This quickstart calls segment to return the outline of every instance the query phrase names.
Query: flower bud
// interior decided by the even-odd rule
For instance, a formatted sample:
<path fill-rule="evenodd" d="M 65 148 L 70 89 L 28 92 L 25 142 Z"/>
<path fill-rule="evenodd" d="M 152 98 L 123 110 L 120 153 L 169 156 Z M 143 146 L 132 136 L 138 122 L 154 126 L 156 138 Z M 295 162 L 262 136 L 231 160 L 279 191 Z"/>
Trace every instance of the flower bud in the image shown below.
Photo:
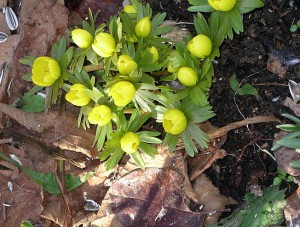
<path fill-rule="evenodd" d="M 135 88 L 131 82 L 125 81 L 118 81 L 111 87 L 108 93 L 109 96 L 111 96 L 116 106 L 124 106 L 131 102 L 131 101 L 135 96 L 135 92 L 136 92 Z"/>
<path fill-rule="evenodd" d="M 86 94 L 84 90 L 87 89 L 84 85 L 80 84 L 75 84 L 70 87 L 70 91 L 66 94 L 66 100 L 76 106 L 84 106 L 88 104 L 90 102 L 91 98 Z"/>
<path fill-rule="evenodd" d="M 88 119 L 91 124 L 96 124 L 100 126 L 103 126 L 110 122 L 110 121 L 112 118 L 112 114 L 111 110 L 108 106 L 104 105 L 101 105 L 94 107 L 90 113 L 89 112 Z"/>
<path fill-rule="evenodd" d="M 177 109 L 173 108 L 166 111 L 163 116 L 163 126 L 165 131 L 174 135 L 178 135 L 179 134 L 185 130 L 187 126 L 187 119 L 183 112 Z"/>
<path fill-rule="evenodd" d="M 95 37 L 94 42 L 92 45 L 93 50 L 100 56 L 103 57 L 108 57 L 112 56 L 115 50 L 116 46 L 116 42 L 113 36 L 107 33 L 103 32 L 101 32 Z"/>
<path fill-rule="evenodd" d="M 209 5 L 215 9 L 215 10 L 224 11 L 228 11 L 232 9 L 235 5 L 236 4 L 236 0 L 208 0 Z"/>
<path fill-rule="evenodd" d="M 121 147 L 123 151 L 130 154 L 136 152 L 140 144 L 140 140 L 139 136 L 135 133 L 131 132 L 127 132 L 121 139 Z"/>
<path fill-rule="evenodd" d="M 156 47 L 153 46 L 146 49 L 152 54 L 153 61 L 156 62 L 158 61 L 159 57 L 158 51 Z"/>
<path fill-rule="evenodd" d="M 151 24 L 149 17 L 145 17 L 141 19 L 140 19 L 137 23 L 135 27 L 135 32 L 138 37 L 144 38 L 148 36 L 150 34 L 152 25 Z"/>
<path fill-rule="evenodd" d="M 77 46 L 83 49 L 85 49 L 91 46 L 93 41 L 93 36 L 87 31 L 83 29 L 76 29 L 72 31 L 72 39 Z"/>
<path fill-rule="evenodd" d="M 181 84 L 185 86 L 195 86 L 198 81 L 198 76 L 194 69 L 189 67 L 181 67 L 178 72 L 177 77 Z"/>
<path fill-rule="evenodd" d="M 199 58 L 203 58 L 208 56 L 211 54 L 212 48 L 212 43 L 209 37 L 208 37 L 204 35 L 198 35 L 192 39 L 188 44 L 187 47 L 190 52 L 194 55 Z"/>
<path fill-rule="evenodd" d="M 118 60 L 117 65 L 118 71 L 121 73 L 119 74 L 128 75 L 136 68 L 137 68 L 137 63 L 128 55 L 121 55 Z"/>
<path fill-rule="evenodd" d="M 49 86 L 53 84 L 59 78 L 61 74 L 61 70 L 59 65 L 57 61 L 49 57 L 44 56 L 40 57 L 39 57 L 34 61 L 32 69 L 32 80 L 35 85 L 43 87 Z"/>
<path fill-rule="evenodd" d="M 136 8 L 132 5 L 126 5 L 124 8 L 124 12 L 128 14 L 136 14 L 137 12 Z"/>

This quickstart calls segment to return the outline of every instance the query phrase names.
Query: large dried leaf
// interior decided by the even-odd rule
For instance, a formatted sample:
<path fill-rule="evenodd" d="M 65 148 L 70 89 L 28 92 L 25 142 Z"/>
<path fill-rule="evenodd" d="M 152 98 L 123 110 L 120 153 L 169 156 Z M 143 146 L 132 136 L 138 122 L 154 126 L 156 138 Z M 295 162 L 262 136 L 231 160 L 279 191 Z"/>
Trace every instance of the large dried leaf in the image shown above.
<path fill-rule="evenodd" d="M 168 168 L 164 169 L 149 168 L 144 171 L 137 170 L 116 181 L 110 188 L 108 192 L 110 200 L 110 206 L 113 212 L 121 223 L 126 226 L 170 226 L 171 224 L 175 226 L 202 226 L 203 223 L 206 217 L 206 213 L 197 213 L 189 211 L 184 201 L 184 196 L 181 187 L 183 180 L 182 175 Z"/>
<path fill-rule="evenodd" d="M 284 211 L 285 217 L 287 221 L 288 221 L 287 226 L 295 226 L 300 225 L 300 188 L 298 188 L 297 191 L 296 191 L 286 199 L 287 203 L 287 205 Z"/>
<path fill-rule="evenodd" d="M 199 202 L 204 205 L 203 211 L 221 211 L 225 209 L 225 207 L 231 204 L 236 204 L 236 202 L 232 199 L 224 196 L 220 194 L 219 189 L 215 187 L 209 179 L 203 174 L 201 174 L 195 181 L 194 186 L 193 186 L 195 191 L 198 196 Z M 207 224 L 217 222 L 221 214 L 221 212 L 216 212 L 209 216 L 208 217 L 206 221 L 206 227 L 208 225 Z"/>
<path fill-rule="evenodd" d="M 42 138 L 48 143 L 52 143 L 62 149 L 70 150 L 82 153 L 90 157 L 97 157 L 98 151 L 94 148 L 92 146 L 94 138 L 94 132 L 91 130 L 85 130 L 77 127 L 77 119 L 72 114 L 68 112 L 63 112 L 60 116 L 57 112 L 43 113 L 27 113 L 13 107 L 4 103 L 0 103 L 0 112 L 4 113 L 28 129 L 36 132 L 41 134 Z M 33 132 L 27 131 L 28 135 Z"/>

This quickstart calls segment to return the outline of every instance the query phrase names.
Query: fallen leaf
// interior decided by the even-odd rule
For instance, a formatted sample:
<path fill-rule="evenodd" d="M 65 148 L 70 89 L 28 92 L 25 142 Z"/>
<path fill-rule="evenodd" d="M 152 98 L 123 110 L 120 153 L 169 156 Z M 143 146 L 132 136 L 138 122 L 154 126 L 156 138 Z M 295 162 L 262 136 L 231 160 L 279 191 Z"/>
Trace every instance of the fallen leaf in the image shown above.
<path fill-rule="evenodd" d="M 300 225 L 300 188 L 298 188 L 293 194 L 286 198 L 287 204 L 286 208 L 284 210 L 285 218 L 287 221 L 287 225 L 285 226 L 296 226 Z"/>
<path fill-rule="evenodd" d="M 218 189 L 212 183 L 204 174 L 201 174 L 200 176 L 195 179 L 194 185 L 193 187 L 195 192 L 198 196 L 198 199 L 200 203 L 204 205 L 203 207 L 203 211 L 223 211 L 227 205 L 233 204 L 237 203 L 231 198 L 221 195 Z M 220 212 L 215 212 L 208 216 L 205 223 L 205 227 L 212 223 L 214 223 L 218 221 L 218 219 L 222 213 Z"/>
<path fill-rule="evenodd" d="M 267 61 L 267 69 L 274 74 L 283 79 L 284 79 L 287 72 L 287 68 L 286 67 L 282 62 L 280 58 L 276 52 L 272 52 L 269 56 L 269 57 Z"/>
<path fill-rule="evenodd" d="M 183 192 L 181 190 L 183 179 L 182 175 L 168 168 L 163 169 L 149 168 L 144 171 L 138 170 L 132 172 L 115 182 L 110 188 L 108 192 L 110 200 L 110 206 L 112 211 L 123 225 L 128 226 L 198 226 L 202 226 L 206 217 L 206 213 L 196 213 L 190 211 L 185 203 Z"/>
<path fill-rule="evenodd" d="M 300 117 L 300 104 L 298 104 L 293 100 L 289 97 L 287 97 L 283 103 L 283 105 L 290 108 L 297 117 Z"/>
<path fill-rule="evenodd" d="M 101 227 L 99 226 L 104 227 L 121 227 L 125 226 L 123 225 L 117 220 L 116 216 L 112 214 L 102 218 L 96 220 L 91 223 L 91 227 Z"/>

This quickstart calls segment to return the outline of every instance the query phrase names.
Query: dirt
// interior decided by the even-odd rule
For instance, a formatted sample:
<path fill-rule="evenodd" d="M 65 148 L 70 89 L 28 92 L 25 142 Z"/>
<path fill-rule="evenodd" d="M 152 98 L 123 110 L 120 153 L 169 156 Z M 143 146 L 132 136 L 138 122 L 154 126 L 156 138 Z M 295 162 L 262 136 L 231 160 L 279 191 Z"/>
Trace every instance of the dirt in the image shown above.
<path fill-rule="evenodd" d="M 266 115 L 272 115 L 283 121 L 282 113 L 292 113 L 289 109 L 283 106 L 282 102 L 289 96 L 289 90 L 287 84 L 288 80 L 300 80 L 300 65 L 291 65 L 285 64 L 289 58 L 300 56 L 300 33 L 292 33 L 288 30 L 292 24 L 300 16 L 300 3 L 296 1 L 271 1 L 267 0 L 263 8 L 244 15 L 244 32 L 240 34 L 235 34 L 233 40 L 226 40 L 221 47 L 221 56 L 215 61 L 215 81 L 210 92 L 209 100 L 216 115 L 210 122 L 215 126 L 222 127 L 232 122 L 255 116 Z M 255 142 L 263 149 L 270 151 L 274 137 L 278 131 L 276 127 L 277 123 L 262 123 L 264 124 L 249 125 L 249 130 L 245 127 L 230 132 L 223 148 L 229 153 L 226 157 L 215 162 L 212 167 L 205 172 L 222 193 L 241 202 L 244 198 L 245 193 L 251 189 L 251 179 L 258 175 L 259 186 L 263 189 L 271 185 L 277 172 L 277 164 L 269 155 L 261 151 L 254 143 Z M 169 19 L 186 22 L 192 22 L 193 14 L 187 13 L 188 1 L 148 1 L 156 12 L 166 11 Z M 236 95 L 230 86 L 229 79 L 234 73 L 237 78 L 238 82 L 251 83 L 257 90 L 259 95 L 253 96 L 248 95 L 244 96 Z M 267 70 L 268 59 L 271 53 L 277 53 L 287 72 L 284 79 Z M 244 150 L 240 160 L 237 159 Z"/>

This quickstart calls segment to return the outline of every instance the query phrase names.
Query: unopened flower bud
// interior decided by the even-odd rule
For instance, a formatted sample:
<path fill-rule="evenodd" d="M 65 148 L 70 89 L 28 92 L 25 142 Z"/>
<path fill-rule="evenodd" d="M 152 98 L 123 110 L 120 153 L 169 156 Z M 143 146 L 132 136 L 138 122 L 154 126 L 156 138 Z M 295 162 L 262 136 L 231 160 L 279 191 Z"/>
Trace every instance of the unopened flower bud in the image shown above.
<path fill-rule="evenodd" d="M 197 74 L 193 68 L 187 67 L 181 67 L 178 72 L 177 77 L 181 84 L 183 84 L 185 86 L 194 86 L 198 82 L 198 78 Z"/>
<path fill-rule="evenodd" d="M 124 106 L 131 102 L 131 101 L 135 96 L 135 92 L 136 92 L 135 88 L 131 82 L 127 81 L 119 81 L 114 84 L 113 84 L 108 93 L 109 96 L 111 96 L 116 106 Z"/>
<path fill-rule="evenodd" d="M 194 55 L 199 58 L 204 58 L 210 55 L 212 50 L 212 43 L 209 37 L 208 37 L 204 35 L 198 35 L 192 39 L 188 44 L 187 47 L 190 52 Z"/>
<path fill-rule="evenodd" d="M 110 121 L 112 118 L 112 114 L 111 110 L 108 106 L 104 105 L 101 105 L 94 107 L 90 113 L 89 112 L 88 119 L 91 124 L 96 124 L 100 126 L 103 126 L 110 122 Z"/>
<path fill-rule="evenodd" d="M 178 109 L 173 108 L 166 111 L 163 116 L 163 126 L 165 131 L 171 134 L 176 135 L 180 134 L 182 132 L 186 129 L 187 125 L 187 119 L 183 112 Z"/>
<path fill-rule="evenodd" d="M 72 39 L 77 46 L 83 49 L 85 49 L 91 46 L 93 41 L 93 36 L 87 31 L 83 29 L 76 29 L 72 31 Z"/>
<path fill-rule="evenodd" d="M 57 61 L 49 57 L 43 56 L 44 57 L 39 57 L 34 61 L 32 69 L 32 79 L 33 83 L 39 86 L 43 87 L 50 86 L 55 83 L 56 80 L 60 77 L 61 73 L 60 67 Z"/>
<path fill-rule="evenodd" d="M 150 34 L 152 26 L 149 17 L 145 17 L 141 19 L 137 22 L 137 23 L 135 27 L 135 32 L 138 37 L 140 37 L 144 38 L 148 36 Z"/>
<path fill-rule="evenodd" d="M 137 12 L 136 8 L 132 5 L 126 5 L 124 8 L 124 12 L 128 14 L 136 14 Z"/>
<path fill-rule="evenodd" d="M 93 50 L 100 56 L 103 57 L 108 57 L 112 56 L 116 48 L 116 42 L 113 36 L 107 33 L 103 32 L 101 32 L 95 37 L 94 42 L 92 45 Z"/>
<path fill-rule="evenodd" d="M 84 85 L 80 84 L 75 84 L 70 87 L 70 91 L 66 94 L 66 100 L 76 106 L 84 106 L 88 104 L 89 103 L 91 99 L 86 93 L 84 90 L 87 89 Z"/>
<path fill-rule="evenodd" d="M 136 68 L 137 68 L 137 63 L 128 55 L 121 55 L 118 60 L 117 65 L 118 71 L 121 73 L 119 74 L 128 75 Z"/>
<path fill-rule="evenodd" d="M 150 47 L 146 49 L 152 54 L 153 62 L 157 62 L 159 58 L 159 54 L 157 48 L 153 46 Z"/>
<path fill-rule="evenodd" d="M 136 133 L 132 132 L 127 132 L 121 139 L 121 147 L 123 151 L 130 154 L 136 152 L 140 144 L 140 139 L 138 135 Z"/>
<path fill-rule="evenodd" d="M 215 9 L 215 10 L 224 11 L 228 11 L 232 9 L 235 5 L 236 4 L 236 0 L 208 0 L 209 5 Z"/>

